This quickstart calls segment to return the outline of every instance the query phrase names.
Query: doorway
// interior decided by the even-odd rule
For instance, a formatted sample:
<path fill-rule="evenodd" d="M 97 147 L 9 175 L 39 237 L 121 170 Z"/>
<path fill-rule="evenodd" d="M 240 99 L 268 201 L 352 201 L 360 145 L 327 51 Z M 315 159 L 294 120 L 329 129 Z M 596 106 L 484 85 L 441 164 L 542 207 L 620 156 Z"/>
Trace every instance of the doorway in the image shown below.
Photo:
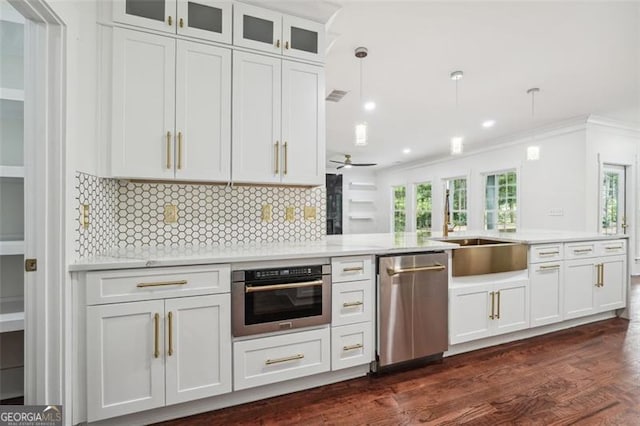
<path fill-rule="evenodd" d="M 627 171 L 625 166 L 609 164 L 603 164 L 600 180 L 600 195 L 599 232 L 603 234 L 612 235 L 625 234 L 628 227 L 627 221 L 626 182 Z"/>

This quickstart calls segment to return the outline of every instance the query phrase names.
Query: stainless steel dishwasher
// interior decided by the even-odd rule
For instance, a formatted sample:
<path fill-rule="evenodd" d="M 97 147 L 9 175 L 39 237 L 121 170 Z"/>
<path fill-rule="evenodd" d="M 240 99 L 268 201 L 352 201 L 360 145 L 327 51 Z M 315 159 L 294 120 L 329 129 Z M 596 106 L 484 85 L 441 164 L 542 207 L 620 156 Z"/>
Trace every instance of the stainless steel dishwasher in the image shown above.
<path fill-rule="evenodd" d="M 394 256 L 382 256 L 378 258 L 378 321 L 377 368 L 432 356 L 439 357 L 448 349 L 448 258 L 446 253 L 423 254 Z"/>

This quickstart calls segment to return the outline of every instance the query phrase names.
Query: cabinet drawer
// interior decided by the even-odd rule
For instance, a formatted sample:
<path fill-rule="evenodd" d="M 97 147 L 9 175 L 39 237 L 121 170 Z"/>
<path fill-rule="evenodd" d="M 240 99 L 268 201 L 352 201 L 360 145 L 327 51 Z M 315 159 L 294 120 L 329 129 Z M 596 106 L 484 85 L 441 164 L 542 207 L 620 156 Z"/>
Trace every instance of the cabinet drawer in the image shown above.
<path fill-rule="evenodd" d="M 283 381 L 329 371 L 330 367 L 330 328 L 326 328 L 301 332 L 241 341 L 234 343 L 234 390 L 239 390 Z"/>
<path fill-rule="evenodd" d="M 372 280 L 363 280 L 360 281 L 337 283 L 332 286 L 332 325 L 336 326 L 363 322 L 372 321 L 373 306 L 372 305 L 373 284 Z"/>
<path fill-rule="evenodd" d="M 95 272 L 87 273 L 87 304 L 91 305 L 156 299 L 218 293 L 225 293 L 230 291 L 230 265 L 207 265 L 202 266 L 148 269 L 137 269 Z"/>
<path fill-rule="evenodd" d="M 537 263 L 560 260 L 564 259 L 564 248 L 563 244 L 548 244 L 543 245 L 535 245 L 531 246 L 530 253 L 530 263 Z"/>
<path fill-rule="evenodd" d="M 626 254 L 626 240 L 612 240 L 610 241 L 602 241 L 597 243 L 596 248 L 597 252 L 599 256 L 608 256 Z"/>
<path fill-rule="evenodd" d="M 332 328 L 332 370 L 337 370 L 370 363 L 373 359 L 372 322 L 363 323 L 336 327 Z"/>
<path fill-rule="evenodd" d="M 372 261 L 370 256 L 360 256 L 356 257 L 348 257 L 332 258 L 332 282 L 341 282 L 371 279 L 372 277 Z"/>
<path fill-rule="evenodd" d="M 569 259 L 588 258 L 597 256 L 598 254 L 596 250 L 596 242 L 581 242 L 579 243 L 575 243 L 565 244 L 565 258 Z"/>

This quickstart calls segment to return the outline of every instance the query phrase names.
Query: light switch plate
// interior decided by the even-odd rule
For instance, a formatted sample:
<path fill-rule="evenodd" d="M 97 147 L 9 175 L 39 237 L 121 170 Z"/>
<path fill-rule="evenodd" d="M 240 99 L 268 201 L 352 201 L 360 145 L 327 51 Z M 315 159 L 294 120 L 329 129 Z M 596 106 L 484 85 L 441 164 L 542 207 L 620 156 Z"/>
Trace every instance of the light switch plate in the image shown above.
<path fill-rule="evenodd" d="M 304 219 L 308 221 L 315 221 L 316 219 L 316 207 L 314 206 L 305 206 L 304 209 Z"/>
<path fill-rule="evenodd" d="M 561 208 L 550 208 L 548 214 L 550 216 L 564 216 L 564 210 Z"/>
<path fill-rule="evenodd" d="M 261 215 L 261 220 L 264 222 L 271 222 L 272 220 L 272 205 L 270 204 L 266 204 L 262 206 Z"/>
<path fill-rule="evenodd" d="M 178 209 L 177 205 L 170 204 L 166 204 L 164 208 L 164 222 L 167 224 L 177 223 L 178 219 Z"/>
<path fill-rule="evenodd" d="M 291 206 L 290 206 L 286 208 L 285 215 L 285 220 L 289 222 L 294 222 L 295 220 L 295 207 Z"/>

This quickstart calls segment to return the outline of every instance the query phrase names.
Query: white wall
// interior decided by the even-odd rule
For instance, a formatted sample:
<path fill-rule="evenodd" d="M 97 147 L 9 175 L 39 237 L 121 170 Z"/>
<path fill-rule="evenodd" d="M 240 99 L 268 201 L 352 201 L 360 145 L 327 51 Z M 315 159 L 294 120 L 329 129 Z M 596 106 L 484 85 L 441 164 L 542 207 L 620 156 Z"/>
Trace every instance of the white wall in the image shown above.
<path fill-rule="evenodd" d="M 537 161 L 526 161 L 526 147 L 533 142 L 530 138 L 518 143 L 417 166 L 407 169 L 397 168 L 380 172 L 377 177 L 380 205 L 386 207 L 381 209 L 381 232 L 389 232 L 391 227 L 391 186 L 404 184 L 408 186 L 409 199 L 407 222 L 410 230 L 415 229 L 415 217 L 413 201 L 413 184 L 430 181 L 433 187 L 433 230 L 440 230 L 443 224 L 444 180 L 456 177 L 468 177 L 468 229 L 484 229 L 484 175 L 493 172 L 514 169 L 518 176 L 518 228 L 537 229 L 580 230 L 584 228 L 586 220 L 583 213 L 585 208 L 583 177 L 585 172 L 584 151 L 585 131 L 583 126 L 573 126 L 542 136 L 537 136 L 533 144 L 540 146 L 541 158 Z M 563 211 L 561 216 L 550 215 L 550 210 Z"/>

